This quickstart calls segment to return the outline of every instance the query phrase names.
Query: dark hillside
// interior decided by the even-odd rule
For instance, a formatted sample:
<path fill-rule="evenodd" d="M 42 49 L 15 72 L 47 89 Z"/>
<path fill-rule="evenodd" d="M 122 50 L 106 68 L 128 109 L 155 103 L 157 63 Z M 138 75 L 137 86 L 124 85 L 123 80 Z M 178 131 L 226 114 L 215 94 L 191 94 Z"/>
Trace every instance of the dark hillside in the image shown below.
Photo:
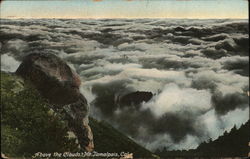
<path fill-rule="evenodd" d="M 193 156 L 194 157 L 247 157 L 250 150 L 248 144 L 250 140 L 250 133 L 249 120 L 238 129 L 235 128 L 237 127 L 233 127 L 229 133 L 225 132 L 224 134 L 213 141 L 211 140 L 207 142 L 201 143 L 197 148 L 197 149 L 185 151 L 173 151 L 161 150 L 163 151 L 158 150 L 156 153 L 162 157 L 180 156 L 181 157 L 189 156 L 189 157 Z"/>

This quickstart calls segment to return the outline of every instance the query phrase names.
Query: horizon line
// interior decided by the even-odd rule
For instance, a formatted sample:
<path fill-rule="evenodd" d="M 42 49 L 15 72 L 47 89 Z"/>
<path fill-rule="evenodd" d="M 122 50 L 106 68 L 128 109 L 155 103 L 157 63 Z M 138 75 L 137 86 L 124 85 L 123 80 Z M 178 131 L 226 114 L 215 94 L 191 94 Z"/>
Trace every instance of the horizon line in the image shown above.
<path fill-rule="evenodd" d="M 33 18 L 25 17 L 9 17 L 5 18 L 1 17 L 3 18 L 0 17 L 0 19 L 74 19 L 91 20 L 108 19 L 188 19 L 193 20 L 191 19 L 204 20 L 215 20 L 220 19 L 237 20 L 249 20 L 249 18 L 225 18 L 227 17 L 223 18 L 176 18 L 160 17 L 145 17 L 129 18 L 124 17 L 112 18 L 108 17 L 98 18 L 73 18 L 57 17 L 53 18 L 37 17 L 31 17 Z"/>

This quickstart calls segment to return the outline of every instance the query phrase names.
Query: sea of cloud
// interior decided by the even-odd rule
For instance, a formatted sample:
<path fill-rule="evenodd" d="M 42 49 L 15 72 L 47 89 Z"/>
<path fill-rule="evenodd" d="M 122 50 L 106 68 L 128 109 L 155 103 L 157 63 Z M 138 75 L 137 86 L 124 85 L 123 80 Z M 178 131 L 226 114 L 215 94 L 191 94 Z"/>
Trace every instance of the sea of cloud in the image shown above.
<path fill-rule="evenodd" d="M 188 149 L 197 147 L 200 143 L 211 138 L 215 139 L 225 131 L 229 131 L 234 125 L 238 127 L 249 119 L 249 102 L 248 98 L 249 84 L 249 51 L 248 20 L 186 20 L 164 19 L 103 19 L 97 20 L 77 19 L 73 20 L 65 19 L 20 19 L 14 20 L 2 19 L 0 29 L 1 70 L 14 72 L 21 62 L 23 57 L 31 53 L 40 52 L 52 53 L 64 59 L 80 76 L 82 80 L 81 91 L 88 100 L 90 107 L 90 115 L 101 120 L 105 120 L 136 141 L 151 150 L 165 147 L 170 150 L 177 149 Z M 138 107 L 133 105 L 122 107 L 117 102 L 118 98 L 135 91 L 148 91 L 154 94 L 152 99 L 148 103 L 143 102 Z"/>

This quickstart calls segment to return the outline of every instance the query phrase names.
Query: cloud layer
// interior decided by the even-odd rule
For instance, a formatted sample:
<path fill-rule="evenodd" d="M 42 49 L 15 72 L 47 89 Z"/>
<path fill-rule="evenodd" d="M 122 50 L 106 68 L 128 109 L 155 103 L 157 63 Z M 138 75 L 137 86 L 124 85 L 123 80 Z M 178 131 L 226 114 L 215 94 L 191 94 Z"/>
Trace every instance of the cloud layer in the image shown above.
<path fill-rule="evenodd" d="M 249 49 L 248 24 L 247 20 L 203 20 L 127 19 L 75 20 L 59 19 L 13 20 L 2 19 L 1 24 L 0 36 L 1 70 L 14 72 L 24 56 L 36 52 L 47 52 L 55 54 L 67 61 L 72 68 L 76 70 L 82 79 L 81 91 L 89 101 L 91 115 L 101 120 L 105 120 L 141 144 L 152 150 L 165 147 L 169 149 L 184 149 L 195 148 L 200 143 L 211 138 L 215 139 L 226 130 L 230 130 L 235 124 L 239 126 L 249 119 L 249 102 L 247 94 L 249 90 Z M 125 95 L 137 91 L 143 91 L 152 92 L 153 96 L 150 101 L 135 105 L 121 106 L 118 100 Z"/>

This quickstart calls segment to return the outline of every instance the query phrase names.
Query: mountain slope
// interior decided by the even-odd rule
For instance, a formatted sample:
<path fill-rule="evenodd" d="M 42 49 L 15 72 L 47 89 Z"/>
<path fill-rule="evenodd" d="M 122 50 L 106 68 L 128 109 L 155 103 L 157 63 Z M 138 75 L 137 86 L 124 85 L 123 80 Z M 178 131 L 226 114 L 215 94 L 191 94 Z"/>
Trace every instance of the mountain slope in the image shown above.
<path fill-rule="evenodd" d="M 25 82 L 19 77 L 13 74 L 1 72 L 1 111 L 2 115 L 1 122 L 1 144 L 2 152 L 8 156 L 30 156 L 37 152 L 78 152 L 79 150 L 77 147 L 75 139 L 68 137 L 68 131 L 67 125 L 60 115 L 60 113 L 56 113 L 51 110 L 49 103 L 41 97 L 37 91 L 29 84 Z M 93 131 L 95 148 L 94 151 L 99 152 L 114 152 L 118 153 L 123 152 L 127 152 L 134 153 L 134 156 L 139 157 L 153 157 L 151 152 L 137 144 L 133 141 L 107 123 L 98 121 L 90 117 L 90 125 Z"/>
<path fill-rule="evenodd" d="M 100 152 L 128 152 L 132 153 L 136 157 L 153 157 L 151 152 L 146 149 L 142 147 L 126 136 L 117 130 L 107 123 L 103 121 L 98 121 L 92 118 L 90 118 L 90 126 L 93 132 L 94 138 L 95 147 L 95 151 Z"/>

